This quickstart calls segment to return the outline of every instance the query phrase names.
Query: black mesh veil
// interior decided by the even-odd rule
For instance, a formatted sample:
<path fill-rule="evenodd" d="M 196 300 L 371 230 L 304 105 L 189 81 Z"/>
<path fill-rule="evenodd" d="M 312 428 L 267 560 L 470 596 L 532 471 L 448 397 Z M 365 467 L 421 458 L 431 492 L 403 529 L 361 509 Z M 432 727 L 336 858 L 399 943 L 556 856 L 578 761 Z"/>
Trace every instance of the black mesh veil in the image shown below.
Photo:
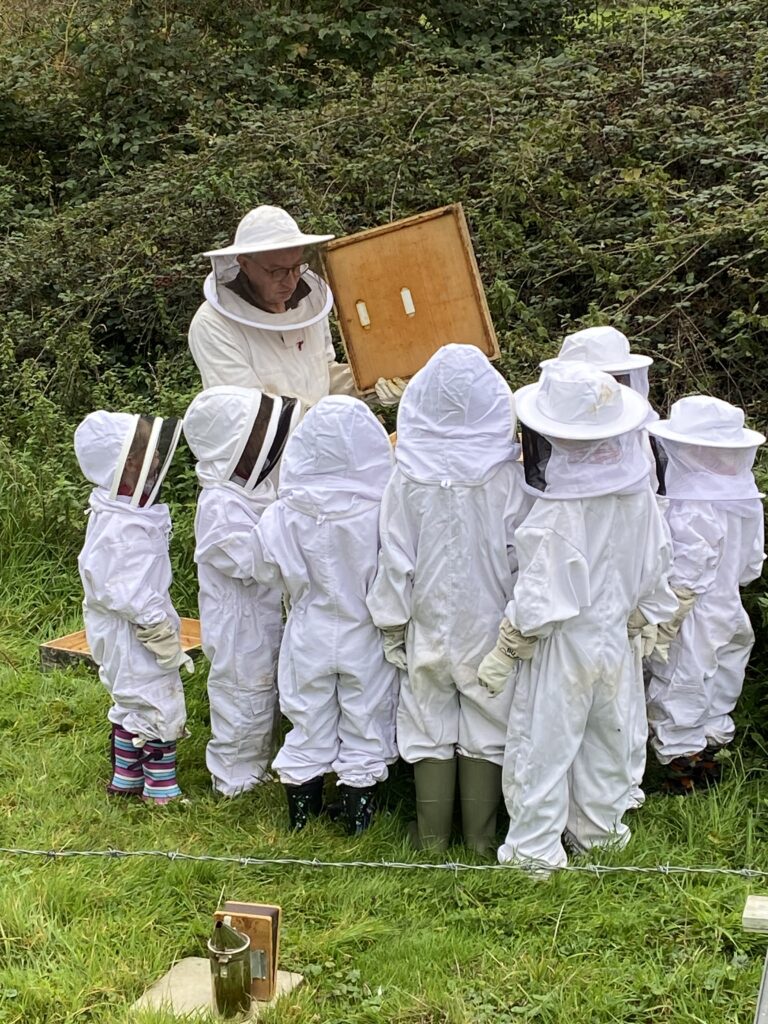
<path fill-rule="evenodd" d="M 159 496 L 160 488 L 170 466 L 181 432 L 181 420 L 174 418 L 162 418 L 142 415 L 137 417 L 134 431 L 126 439 L 114 473 L 111 496 L 117 496 L 122 482 L 130 487 L 131 505 L 144 507 L 155 502 Z"/>
<path fill-rule="evenodd" d="M 289 436 L 297 423 L 300 415 L 300 404 L 295 397 L 282 397 L 263 394 L 259 406 L 251 431 L 235 470 L 236 475 L 246 481 L 246 489 L 253 489 L 267 478 L 279 461 Z"/>
<path fill-rule="evenodd" d="M 544 437 L 521 422 L 521 428 L 523 459 L 524 470 L 526 481 L 529 486 L 541 491 L 546 490 L 546 467 L 552 452 L 551 444 Z"/>

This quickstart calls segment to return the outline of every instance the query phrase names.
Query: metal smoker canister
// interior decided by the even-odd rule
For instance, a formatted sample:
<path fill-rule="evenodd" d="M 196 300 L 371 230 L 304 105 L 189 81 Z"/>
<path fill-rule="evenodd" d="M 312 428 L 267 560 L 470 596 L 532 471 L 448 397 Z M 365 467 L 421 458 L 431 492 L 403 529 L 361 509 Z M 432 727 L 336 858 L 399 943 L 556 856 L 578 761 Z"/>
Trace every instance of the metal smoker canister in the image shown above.
<path fill-rule="evenodd" d="M 208 953 L 211 965 L 214 1010 L 224 1018 L 232 1018 L 251 1009 L 251 974 L 250 941 L 248 937 L 221 921 L 217 921 L 211 938 L 208 942 Z"/>

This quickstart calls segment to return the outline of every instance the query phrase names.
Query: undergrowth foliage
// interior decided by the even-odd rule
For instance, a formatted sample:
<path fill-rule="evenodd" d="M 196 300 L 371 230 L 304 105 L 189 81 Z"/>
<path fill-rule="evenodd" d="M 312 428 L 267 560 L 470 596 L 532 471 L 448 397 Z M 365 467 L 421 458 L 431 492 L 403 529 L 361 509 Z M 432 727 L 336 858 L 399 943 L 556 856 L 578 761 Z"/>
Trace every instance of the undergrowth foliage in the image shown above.
<path fill-rule="evenodd" d="M 41 29 L 23 29 L 24 60 L 7 44 L 0 54 L 0 78 L 9 88 L 0 110 L 6 166 L 0 188 L 8 230 L 0 246 L 0 395 L 4 410 L 0 472 L 0 539 L 7 564 L 20 565 L 14 539 L 22 534 L 46 565 L 74 555 L 81 540 L 84 496 L 71 449 L 72 428 L 86 411 L 101 406 L 181 414 L 198 383 L 184 340 L 208 269 L 200 251 L 228 241 L 242 213 L 261 201 L 282 204 L 307 228 L 342 234 L 454 201 L 464 203 L 503 354 L 501 367 L 514 387 L 534 378 L 539 360 L 554 353 L 565 330 L 607 319 L 626 331 L 637 349 L 654 355 L 652 397 L 662 412 L 682 393 L 705 389 L 744 406 L 757 427 L 768 423 L 768 201 L 767 8 L 760 0 L 694 0 L 608 12 L 571 21 L 542 49 L 532 21 L 524 32 L 504 21 L 506 5 L 488 5 L 459 18 L 460 5 L 426 5 L 417 21 L 400 6 L 311 3 L 300 21 L 278 4 L 83 3 L 56 7 Z M 175 502 L 177 535 L 190 536 L 194 483 L 186 455 L 179 456 L 168 490 Z M 205 66 L 182 57 L 183 47 L 208 47 Z M 550 26 L 565 15 L 566 7 L 535 7 Z M 312 46 L 291 51 L 290 31 L 312 36 Z M 255 63 L 236 65 L 247 49 Z M 258 32 L 268 16 L 272 35 Z"/>

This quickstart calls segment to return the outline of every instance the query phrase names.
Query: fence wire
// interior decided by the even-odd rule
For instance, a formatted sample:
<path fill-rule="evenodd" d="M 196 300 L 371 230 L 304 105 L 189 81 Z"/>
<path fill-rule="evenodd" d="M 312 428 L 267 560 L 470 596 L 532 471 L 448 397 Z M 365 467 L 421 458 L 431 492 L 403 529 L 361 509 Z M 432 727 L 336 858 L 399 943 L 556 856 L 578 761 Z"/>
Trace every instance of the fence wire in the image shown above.
<path fill-rule="evenodd" d="M 108 859 L 147 858 L 165 859 L 172 862 L 202 862 L 228 864 L 246 868 L 293 867 L 320 869 L 367 869 L 378 870 L 464 872 L 516 872 L 531 875 L 548 874 L 554 870 L 547 865 L 535 862 L 523 864 L 471 864 L 455 861 L 436 863 L 355 860 L 337 861 L 291 857 L 261 857 L 186 853 L 178 850 L 123 850 L 111 848 L 99 850 L 75 850 L 69 849 L 49 850 L 0 847 L 0 855 L 43 858 L 52 861 L 76 858 L 97 858 Z M 718 876 L 748 879 L 768 879 L 768 869 L 744 867 L 736 868 L 700 865 L 696 866 L 664 864 L 646 865 L 611 865 L 592 863 L 570 863 L 553 871 L 600 876 L 615 874 L 694 876 Z"/>

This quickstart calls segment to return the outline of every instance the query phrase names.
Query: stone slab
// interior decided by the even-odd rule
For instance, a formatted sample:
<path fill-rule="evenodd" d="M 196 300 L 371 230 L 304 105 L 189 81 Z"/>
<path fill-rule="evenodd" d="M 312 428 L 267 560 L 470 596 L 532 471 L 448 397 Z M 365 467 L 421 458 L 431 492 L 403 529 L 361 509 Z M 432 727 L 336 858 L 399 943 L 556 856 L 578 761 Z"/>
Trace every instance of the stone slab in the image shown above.
<path fill-rule="evenodd" d="M 148 989 L 143 994 L 132 1006 L 131 1010 L 165 1010 L 182 1019 L 193 1021 L 197 1019 L 221 1019 L 214 1016 L 212 1009 L 211 973 L 209 959 L 200 957 L 187 957 L 174 964 L 168 972 Z M 269 1003 L 253 1001 L 250 1015 L 240 1019 L 255 1020 L 261 1007 L 271 1006 L 282 996 L 298 987 L 304 980 L 301 974 L 283 971 L 277 971 L 276 996 Z"/>
<path fill-rule="evenodd" d="M 764 933 L 768 932 L 768 897 L 753 894 L 748 896 L 742 918 L 742 925 L 745 930 Z"/>

